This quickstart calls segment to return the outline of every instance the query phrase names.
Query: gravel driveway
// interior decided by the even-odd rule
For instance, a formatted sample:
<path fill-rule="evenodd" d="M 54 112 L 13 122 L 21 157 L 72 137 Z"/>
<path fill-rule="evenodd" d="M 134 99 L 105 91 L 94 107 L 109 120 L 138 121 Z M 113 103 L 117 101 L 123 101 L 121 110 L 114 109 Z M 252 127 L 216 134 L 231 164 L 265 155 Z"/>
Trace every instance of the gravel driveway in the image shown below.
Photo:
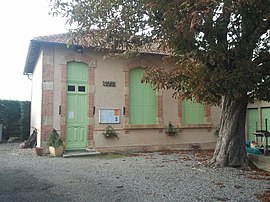
<path fill-rule="evenodd" d="M 36 156 L 31 149 L 19 149 L 19 143 L 2 144 L 0 146 L 0 202 L 19 201 L 21 202 L 26 201 L 59 201 L 115 202 L 172 201 L 208 201 L 257 201 L 255 194 L 261 194 L 270 188 L 270 176 L 257 171 L 243 171 L 231 168 L 215 169 L 204 167 L 201 161 L 206 159 L 208 154 L 192 152 L 163 153 L 159 152 L 133 155 L 116 159 L 115 156 L 64 158 L 59 158 L 47 156 Z"/>

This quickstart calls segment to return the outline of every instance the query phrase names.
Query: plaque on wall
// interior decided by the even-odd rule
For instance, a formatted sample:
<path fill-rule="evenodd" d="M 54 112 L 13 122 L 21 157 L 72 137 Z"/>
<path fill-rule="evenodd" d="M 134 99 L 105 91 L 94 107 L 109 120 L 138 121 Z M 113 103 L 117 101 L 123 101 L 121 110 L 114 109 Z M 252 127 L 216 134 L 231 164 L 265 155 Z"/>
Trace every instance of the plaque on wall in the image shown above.
<path fill-rule="evenodd" d="M 122 110 L 118 109 L 100 109 L 99 112 L 99 123 L 110 124 L 116 124 L 120 123 L 120 111 Z"/>

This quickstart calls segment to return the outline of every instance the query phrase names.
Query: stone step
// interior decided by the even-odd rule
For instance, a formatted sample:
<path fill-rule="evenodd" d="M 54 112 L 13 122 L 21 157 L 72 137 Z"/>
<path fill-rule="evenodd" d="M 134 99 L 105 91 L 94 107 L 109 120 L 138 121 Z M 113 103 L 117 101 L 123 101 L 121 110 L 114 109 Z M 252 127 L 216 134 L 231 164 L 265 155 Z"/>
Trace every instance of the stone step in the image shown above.
<path fill-rule="evenodd" d="M 77 150 L 65 150 L 63 156 L 64 158 L 75 157 L 93 156 L 96 156 L 102 154 L 94 149 L 79 149 Z"/>

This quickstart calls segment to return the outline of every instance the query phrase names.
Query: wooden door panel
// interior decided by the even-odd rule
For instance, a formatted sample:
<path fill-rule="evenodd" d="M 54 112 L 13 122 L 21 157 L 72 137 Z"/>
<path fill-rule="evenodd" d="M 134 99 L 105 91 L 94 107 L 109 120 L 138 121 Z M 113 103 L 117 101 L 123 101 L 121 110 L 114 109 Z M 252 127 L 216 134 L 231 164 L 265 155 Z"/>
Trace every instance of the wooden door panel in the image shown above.
<path fill-rule="evenodd" d="M 86 64 L 72 62 L 68 64 L 67 73 L 67 87 L 71 86 L 67 92 L 67 105 L 66 110 L 67 108 L 66 127 L 66 149 L 74 149 L 85 148 L 87 147 L 88 117 L 88 85 L 88 68 Z"/>

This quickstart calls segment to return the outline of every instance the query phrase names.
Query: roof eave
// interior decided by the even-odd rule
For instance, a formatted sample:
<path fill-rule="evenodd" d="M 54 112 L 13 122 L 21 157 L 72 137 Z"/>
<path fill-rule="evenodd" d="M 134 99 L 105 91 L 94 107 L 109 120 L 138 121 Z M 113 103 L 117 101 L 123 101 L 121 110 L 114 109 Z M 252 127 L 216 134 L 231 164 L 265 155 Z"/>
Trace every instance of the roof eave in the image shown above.
<path fill-rule="evenodd" d="M 23 74 L 26 75 L 32 74 L 33 72 L 37 61 L 41 50 L 42 45 L 66 45 L 65 43 L 57 42 L 52 42 L 37 40 L 33 39 L 32 41 L 31 39 L 28 49 L 28 51 L 25 64 L 24 70 Z"/>
<path fill-rule="evenodd" d="M 40 51 L 40 47 L 39 42 L 38 44 L 35 40 L 31 40 L 28 48 L 28 51 L 25 64 L 24 71 L 24 75 L 32 74 L 34 69 L 35 63 L 36 65 L 37 56 L 39 55 Z"/>
<path fill-rule="evenodd" d="M 58 42 L 53 41 L 49 41 L 43 40 L 32 39 L 30 42 L 28 49 L 27 57 L 26 60 L 23 74 L 26 75 L 30 75 L 34 72 L 35 66 L 41 51 L 42 45 L 67 45 L 66 43 L 57 41 Z M 168 53 L 155 51 L 141 51 L 143 50 L 139 51 L 140 54 L 155 55 L 162 55 L 164 56 L 169 55 Z M 90 46 L 87 48 L 95 48 L 94 46 Z M 103 49 L 111 51 L 113 51 L 106 48 Z M 80 45 L 72 45 L 75 46 L 82 46 Z M 118 50 L 119 52 L 124 51 L 122 50 Z"/>

